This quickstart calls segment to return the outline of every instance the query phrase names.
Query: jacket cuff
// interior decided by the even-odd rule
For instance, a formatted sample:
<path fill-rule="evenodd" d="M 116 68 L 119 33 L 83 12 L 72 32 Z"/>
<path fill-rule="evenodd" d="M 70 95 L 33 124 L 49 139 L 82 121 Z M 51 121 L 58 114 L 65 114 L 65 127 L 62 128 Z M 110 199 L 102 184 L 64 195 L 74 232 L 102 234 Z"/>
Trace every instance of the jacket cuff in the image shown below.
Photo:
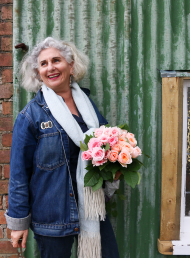
<path fill-rule="evenodd" d="M 24 230 L 29 229 L 29 228 L 31 221 L 31 215 L 30 213 L 27 217 L 21 218 L 13 218 L 9 216 L 8 215 L 8 210 L 6 210 L 5 215 L 4 213 L 7 223 L 7 227 L 12 230 Z"/>

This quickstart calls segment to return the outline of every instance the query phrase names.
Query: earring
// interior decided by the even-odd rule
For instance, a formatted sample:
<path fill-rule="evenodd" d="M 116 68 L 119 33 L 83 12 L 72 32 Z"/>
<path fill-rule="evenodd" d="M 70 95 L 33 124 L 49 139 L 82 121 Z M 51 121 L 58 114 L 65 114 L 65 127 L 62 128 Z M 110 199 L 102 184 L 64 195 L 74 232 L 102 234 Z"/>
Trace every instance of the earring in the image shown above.
<path fill-rule="evenodd" d="M 72 81 L 73 73 L 71 73 L 70 78 L 70 87 L 72 87 Z"/>

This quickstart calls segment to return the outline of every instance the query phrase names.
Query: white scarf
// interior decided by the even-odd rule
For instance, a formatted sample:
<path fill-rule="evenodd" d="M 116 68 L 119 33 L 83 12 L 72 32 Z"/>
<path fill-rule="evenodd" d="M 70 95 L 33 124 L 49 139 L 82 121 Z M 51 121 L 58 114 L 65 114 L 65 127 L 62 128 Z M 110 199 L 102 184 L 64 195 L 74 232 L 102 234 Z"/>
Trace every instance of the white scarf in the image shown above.
<path fill-rule="evenodd" d="M 80 232 L 78 244 L 78 258 L 101 258 L 101 248 L 100 225 L 99 221 L 105 219 L 106 212 L 105 209 L 105 202 L 104 193 L 102 188 L 94 192 L 93 192 L 91 187 L 84 187 L 84 177 L 87 172 L 85 168 L 89 162 L 85 161 L 82 161 L 81 156 L 82 151 L 80 151 L 78 160 L 77 171 L 78 206 L 79 210 Z M 73 117 L 71 113 L 61 96 L 57 95 L 53 90 L 49 88 L 44 84 L 42 85 L 42 89 L 45 100 L 52 114 L 57 121 L 62 127 L 75 144 L 80 147 L 80 141 L 83 141 L 85 137 L 85 134 L 91 135 L 95 128 L 99 127 L 99 122 L 95 111 L 90 101 L 84 92 L 80 88 L 76 82 L 72 82 L 72 95 L 75 103 L 87 126 L 89 130 L 84 134 L 76 121 Z"/>

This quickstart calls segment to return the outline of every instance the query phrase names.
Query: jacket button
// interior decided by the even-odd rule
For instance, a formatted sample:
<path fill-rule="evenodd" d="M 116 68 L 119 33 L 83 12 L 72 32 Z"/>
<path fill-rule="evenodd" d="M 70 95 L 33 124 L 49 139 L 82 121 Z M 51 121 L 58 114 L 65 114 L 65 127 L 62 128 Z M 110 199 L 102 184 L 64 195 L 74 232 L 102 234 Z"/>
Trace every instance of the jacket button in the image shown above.
<path fill-rule="evenodd" d="M 77 232 L 79 231 L 79 228 L 75 228 L 74 231 Z"/>
<path fill-rule="evenodd" d="M 73 195 L 74 194 L 70 193 L 70 196 L 73 197 Z"/>

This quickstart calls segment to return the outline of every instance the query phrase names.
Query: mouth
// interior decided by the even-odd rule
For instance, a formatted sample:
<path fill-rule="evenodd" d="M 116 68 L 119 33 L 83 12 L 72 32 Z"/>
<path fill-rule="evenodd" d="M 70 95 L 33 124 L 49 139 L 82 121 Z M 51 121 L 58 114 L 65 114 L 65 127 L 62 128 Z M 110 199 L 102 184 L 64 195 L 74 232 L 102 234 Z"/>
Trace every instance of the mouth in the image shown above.
<path fill-rule="evenodd" d="M 52 74 L 47 77 L 51 80 L 57 79 L 60 75 L 60 73 L 55 73 L 57 74 Z"/>

